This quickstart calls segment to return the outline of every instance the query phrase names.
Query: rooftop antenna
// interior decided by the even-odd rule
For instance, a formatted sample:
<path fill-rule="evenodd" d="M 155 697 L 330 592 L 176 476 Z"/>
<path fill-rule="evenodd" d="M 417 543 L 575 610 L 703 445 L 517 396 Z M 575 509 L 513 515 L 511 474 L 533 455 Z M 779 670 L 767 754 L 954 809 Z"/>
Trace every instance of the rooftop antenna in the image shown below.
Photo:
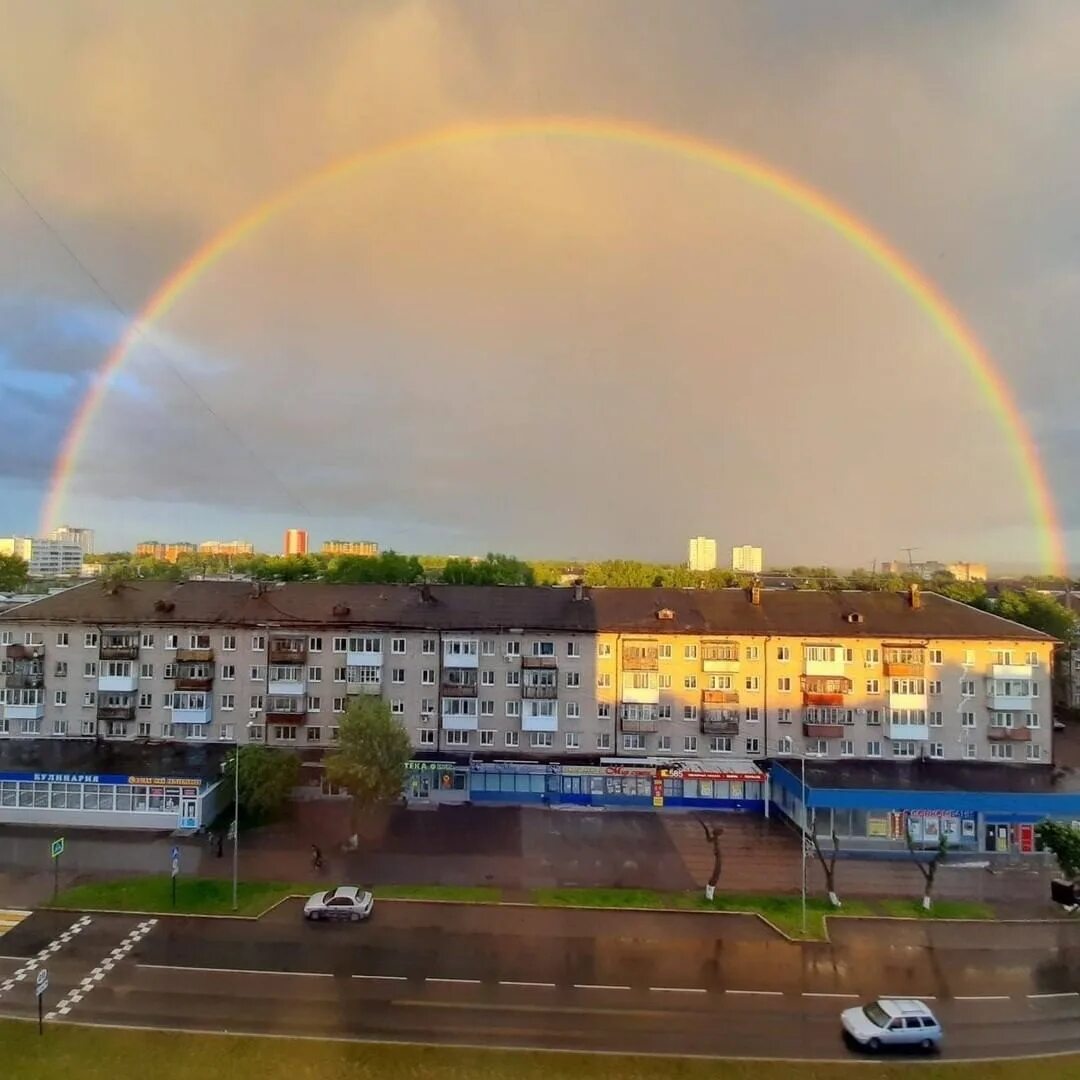
<path fill-rule="evenodd" d="M 900 549 L 907 552 L 909 568 L 909 572 L 914 573 L 914 566 L 912 556 L 913 552 L 921 550 L 919 547 L 906 547 Z"/>

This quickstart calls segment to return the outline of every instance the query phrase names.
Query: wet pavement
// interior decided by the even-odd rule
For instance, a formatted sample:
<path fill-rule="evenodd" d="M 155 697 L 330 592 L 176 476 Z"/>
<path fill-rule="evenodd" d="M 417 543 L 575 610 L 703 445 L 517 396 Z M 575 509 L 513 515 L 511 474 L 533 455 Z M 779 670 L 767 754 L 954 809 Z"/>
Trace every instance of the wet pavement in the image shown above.
<path fill-rule="evenodd" d="M 33 973 L 44 964 L 51 974 L 46 1007 L 56 1020 L 70 1020 L 217 1031 L 267 1032 L 422 1042 L 710 1055 L 833 1058 L 847 1055 L 839 1036 L 838 1011 L 861 999 L 882 995 L 930 998 L 947 1029 L 946 1057 L 986 1057 L 1080 1049 L 1080 925 L 925 926 L 872 920 L 845 926 L 832 943 L 792 944 L 745 916 L 583 911 L 379 901 L 369 923 L 307 924 L 292 901 L 259 922 L 181 917 L 142 918 L 37 912 L 0 939 L 0 1014 L 33 1015 Z"/>

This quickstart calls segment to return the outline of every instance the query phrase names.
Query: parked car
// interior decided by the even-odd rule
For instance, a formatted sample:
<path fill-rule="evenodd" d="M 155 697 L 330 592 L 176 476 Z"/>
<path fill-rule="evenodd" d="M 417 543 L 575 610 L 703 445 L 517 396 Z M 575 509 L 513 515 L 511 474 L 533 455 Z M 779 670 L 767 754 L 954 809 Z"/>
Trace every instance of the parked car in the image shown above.
<path fill-rule="evenodd" d="M 845 1034 L 851 1041 L 875 1053 L 884 1047 L 917 1047 L 928 1052 L 935 1050 L 944 1036 L 939 1022 L 924 1002 L 916 999 L 880 998 L 865 1005 L 846 1009 L 841 1017 Z"/>
<path fill-rule="evenodd" d="M 373 897 L 371 893 L 354 886 L 339 886 L 333 889 L 313 894 L 304 904 L 304 918 L 311 920 L 347 919 L 353 921 L 365 920 L 370 917 L 373 907 Z"/>

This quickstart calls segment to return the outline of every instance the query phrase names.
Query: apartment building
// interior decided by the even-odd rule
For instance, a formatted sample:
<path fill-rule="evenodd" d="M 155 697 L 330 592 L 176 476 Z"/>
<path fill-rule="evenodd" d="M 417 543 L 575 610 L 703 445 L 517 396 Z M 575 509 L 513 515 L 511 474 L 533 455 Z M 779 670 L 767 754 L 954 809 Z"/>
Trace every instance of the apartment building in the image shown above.
<path fill-rule="evenodd" d="M 325 555 L 339 555 L 369 557 L 377 557 L 379 553 L 379 547 L 376 542 L 364 540 L 337 540 L 324 540 L 321 547 L 321 553 Z"/>
<path fill-rule="evenodd" d="M 715 539 L 702 536 L 689 539 L 688 548 L 688 569 L 697 572 L 707 572 L 715 569 L 717 565 L 717 548 Z"/>
<path fill-rule="evenodd" d="M 136 546 L 134 554 L 138 557 L 152 558 L 160 561 L 177 562 L 181 556 L 192 555 L 197 551 L 194 543 L 185 541 L 161 542 L 154 540 L 139 542 Z"/>
<path fill-rule="evenodd" d="M 77 544 L 85 555 L 93 554 L 95 549 L 95 533 L 93 529 L 69 525 L 60 525 L 49 534 L 49 539 L 60 542 Z"/>
<path fill-rule="evenodd" d="M 753 574 L 761 574 L 763 567 L 763 548 L 750 545 L 740 545 L 732 548 L 731 555 L 731 567 L 734 572 Z"/>
<path fill-rule="evenodd" d="M 247 541 L 239 540 L 221 541 L 216 539 L 199 542 L 197 551 L 200 555 L 221 556 L 246 556 L 254 554 L 254 543 Z"/>

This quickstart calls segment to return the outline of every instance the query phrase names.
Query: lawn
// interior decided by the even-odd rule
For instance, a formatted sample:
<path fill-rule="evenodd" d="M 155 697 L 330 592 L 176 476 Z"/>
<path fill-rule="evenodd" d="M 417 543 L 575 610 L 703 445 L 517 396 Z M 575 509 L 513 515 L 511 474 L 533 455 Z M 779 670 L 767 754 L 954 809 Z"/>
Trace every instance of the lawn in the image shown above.
<path fill-rule="evenodd" d="M 260 914 L 283 897 L 295 892 L 310 892 L 311 886 L 241 881 L 238 885 L 238 909 L 233 912 L 231 880 L 223 879 L 207 879 L 178 876 L 175 908 L 172 902 L 171 880 L 168 875 L 129 878 L 74 886 L 61 892 L 52 906 L 89 910 L 118 910 L 155 913 L 178 913 L 215 915 L 234 914 L 251 916 Z"/>
<path fill-rule="evenodd" d="M 24 1080 L 110 1080 L 133 1075 L 139 1063 L 152 1063 L 153 1080 L 328 1080 L 552 1080 L 561 1076 L 578 1080 L 787 1080 L 797 1071 L 800 1080 L 906 1080 L 913 1075 L 911 1063 L 891 1065 L 861 1061 L 847 1065 L 709 1061 L 656 1058 L 551 1054 L 539 1051 L 510 1052 L 165 1033 L 50 1025 L 41 1039 L 34 1024 L 0 1020 L 0 1044 L 3 1048 L 4 1075 Z M 1080 1056 L 1012 1062 L 971 1064 L 919 1063 L 920 1080 L 1023 1080 L 1035 1074 L 1041 1080 L 1072 1080 L 1080 1074 Z"/>

